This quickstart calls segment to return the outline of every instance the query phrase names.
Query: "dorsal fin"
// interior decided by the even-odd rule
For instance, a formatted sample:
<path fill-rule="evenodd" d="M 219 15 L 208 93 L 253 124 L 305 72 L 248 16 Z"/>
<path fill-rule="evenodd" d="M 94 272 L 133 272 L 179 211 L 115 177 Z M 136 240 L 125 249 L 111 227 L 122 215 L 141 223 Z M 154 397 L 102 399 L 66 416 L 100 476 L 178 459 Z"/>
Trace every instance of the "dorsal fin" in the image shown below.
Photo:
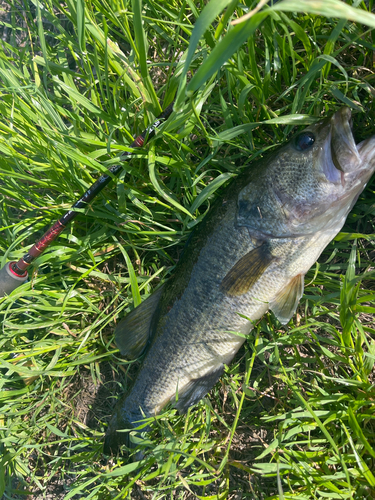
<path fill-rule="evenodd" d="M 223 280 L 221 284 L 221 290 L 229 296 L 238 296 L 247 293 L 250 289 L 261 276 L 275 258 L 271 254 L 268 243 L 263 243 L 262 245 L 252 250 L 244 256 L 232 267 Z"/>
<path fill-rule="evenodd" d="M 304 288 L 304 274 L 299 274 L 293 278 L 271 302 L 270 301 L 269 307 L 282 324 L 287 324 L 296 311 L 299 301 L 303 294 Z"/>
<path fill-rule="evenodd" d="M 159 303 L 163 288 L 162 286 L 159 289 L 133 310 L 123 319 L 119 323 L 116 327 L 115 332 L 115 341 L 117 346 L 122 354 L 130 359 L 134 359 L 140 356 L 145 347 L 150 336 L 150 330 L 152 319 Z"/>

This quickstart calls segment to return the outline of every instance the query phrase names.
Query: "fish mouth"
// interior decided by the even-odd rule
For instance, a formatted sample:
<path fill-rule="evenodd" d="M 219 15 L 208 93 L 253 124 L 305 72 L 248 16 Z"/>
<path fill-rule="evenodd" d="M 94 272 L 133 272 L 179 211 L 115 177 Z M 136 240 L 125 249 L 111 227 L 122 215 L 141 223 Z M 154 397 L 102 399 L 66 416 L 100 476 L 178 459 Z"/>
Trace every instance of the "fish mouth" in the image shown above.
<path fill-rule="evenodd" d="M 358 170 L 362 162 L 353 136 L 352 129 L 351 111 L 348 107 L 343 107 L 332 116 L 331 121 L 331 157 L 335 168 L 344 173 Z"/>
<path fill-rule="evenodd" d="M 356 177 L 360 177 L 370 171 L 370 175 L 374 168 L 375 152 L 375 136 L 356 144 L 352 131 L 351 109 L 343 107 L 330 118 L 330 148 L 331 170 L 328 165 L 327 178 L 330 180 L 336 181 L 340 180 L 342 185 L 355 174 Z M 331 171 L 333 166 L 337 172 Z"/>

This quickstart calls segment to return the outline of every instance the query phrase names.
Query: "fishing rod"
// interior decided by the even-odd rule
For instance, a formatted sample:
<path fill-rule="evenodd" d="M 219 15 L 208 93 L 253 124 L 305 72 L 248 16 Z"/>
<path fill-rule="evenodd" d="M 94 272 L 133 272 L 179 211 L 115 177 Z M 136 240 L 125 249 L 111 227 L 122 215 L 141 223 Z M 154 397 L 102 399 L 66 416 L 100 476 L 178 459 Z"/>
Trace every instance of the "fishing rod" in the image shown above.
<path fill-rule="evenodd" d="M 108 169 L 108 174 L 103 174 L 83 195 L 80 199 L 75 202 L 71 209 L 67 212 L 58 220 L 54 224 L 32 247 L 22 258 L 17 261 L 8 262 L 0 271 L 0 297 L 10 293 L 27 280 L 28 275 L 27 270 L 31 263 L 44 252 L 47 248 L 76 216 L 79 212 L 74 210 L 84 208 L 90 202 L 110 183 L 113 177 L 118 175 L 122 169 L 122 162 Z M 131 143 L 129 147 L 134 148 L 141 148 L 148 140 L 154 136 L 157 129 L 172 113 L 174 102 L 172 102 L 157 118 L 155 122 L 146 129 Z M 133 153 L 125 152 L 121 156 L 121 160 L 129 160 Z"/>

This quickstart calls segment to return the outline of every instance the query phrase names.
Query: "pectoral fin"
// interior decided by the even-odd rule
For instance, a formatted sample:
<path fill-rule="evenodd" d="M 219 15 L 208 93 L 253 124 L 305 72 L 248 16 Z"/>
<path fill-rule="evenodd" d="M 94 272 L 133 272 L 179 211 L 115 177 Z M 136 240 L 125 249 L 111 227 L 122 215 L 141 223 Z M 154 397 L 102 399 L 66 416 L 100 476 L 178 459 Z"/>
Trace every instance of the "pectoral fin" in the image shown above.
<path fill-rule="evenodd" d="M 229 296 L 238 296 L 247 293 L 250 289 L 262 275 L 274 259 L 270 251 L 267 243 L 263 243 L 262 245 L 254 249 L 241 258 L 230 270 L 221 283 L 221 290 Z"/>
<path fill-rule="evenodd" d="M 282 324 L 287 324 L 296 311 L 299 301 L 303 294 L 304 286 L 304 275 L 300 274 L 292 279 L 274 299 L 270 302 L 269 307 Z"/>
<path fill-rule="evenodd" d="M 224 370 L 224 365 L 221 364 L 209 373 L 200 378 L 192 379 L 183 389 L 179 394 L 178 399 L 179 400 L 172 405 L 182 414 L 186 413 L 189 407 L 197 403 L 207 394 L 220 378 Z"/>
<path fill-rule="evenodd" d="M 163 288 L 161 287 L 143 302 L 128 314 L 124 319 L 120 321 L 115 330 L 115 342 L 122 355 L 126 356 L 130 359 L 134 359 L 140 356 L 146 345 L 150 335 L 152 319 L 159 303 Z"/>

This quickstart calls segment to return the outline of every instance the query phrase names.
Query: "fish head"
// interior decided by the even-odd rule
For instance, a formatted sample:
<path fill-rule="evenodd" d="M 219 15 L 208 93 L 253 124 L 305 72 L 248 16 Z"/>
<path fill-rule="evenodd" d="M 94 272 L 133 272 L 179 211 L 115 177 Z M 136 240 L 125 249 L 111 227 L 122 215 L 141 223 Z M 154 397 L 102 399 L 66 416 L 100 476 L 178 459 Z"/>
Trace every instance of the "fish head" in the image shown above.
<path fill-rule="evenodd" d="M 238 202 L 237 225 L 246 226 L 258 237 L 293 237 L 307 235 L 323 230 L 330 230 L 334 233 L 340 230 L 347 216 L 375 169 L 375 136 L 356 145 L 352 132 L 350 108 L 344 107 L 328 118 L 318 122 L 295 135 L 290 142 L 262 163 L 262 167 L 256 171 L 254 177 L 239 193 Z"/>

